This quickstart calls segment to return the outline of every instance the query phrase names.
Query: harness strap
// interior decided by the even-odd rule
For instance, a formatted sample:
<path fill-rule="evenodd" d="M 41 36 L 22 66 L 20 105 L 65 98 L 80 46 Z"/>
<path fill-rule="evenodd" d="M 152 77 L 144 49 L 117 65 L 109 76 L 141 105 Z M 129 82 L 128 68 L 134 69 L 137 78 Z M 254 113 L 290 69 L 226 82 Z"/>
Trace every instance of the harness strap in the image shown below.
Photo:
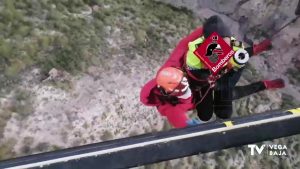
<path fill-rule="evenodd" d="M 195 108 L 201 103 L 203 103 L 201 102 L 205 99 L 203 98 L 207 98 L 206 97 L 209 92 L 213 87 L 214 86 L 210 84 L 209 88 L 207 89 L 205 93 L 200 100 L 201 101 L 199 101 L 195 104 Z"/>
<path fill-rule="evenodd" d="M 194 80 L 200 82 L 208 82 L 208 80 L 206 79 L 200 79 L 195 76 L 189 71 L 187 67 L 184 69 L 187 71 L 185 71 L 188 75 L 189 76 Z"/>
<path fill-rule="evenodd" d="M 210 90 L 212 90 L 215 86 L 217 80 L 222 77 L 222 75 L 227 73 L 228 71 L 228 70 L 226 67 L 223 73 L 215 76 L 211 75 L 206 79 L 200 79 L 195 76 L 189 71 L 188 66 L 186 63 L 186 59 L 187 55 L 185 55 L 184 63 L 183 68 L 183 69 L 188 75 L 190 77 L 194 80 L 200 82 L 207 82 L 209 85 L 209 87 L 204 94 L 200 100 L 201 101 L 198 101 L 195 105 L 196 108 L 206 97 Z"/>

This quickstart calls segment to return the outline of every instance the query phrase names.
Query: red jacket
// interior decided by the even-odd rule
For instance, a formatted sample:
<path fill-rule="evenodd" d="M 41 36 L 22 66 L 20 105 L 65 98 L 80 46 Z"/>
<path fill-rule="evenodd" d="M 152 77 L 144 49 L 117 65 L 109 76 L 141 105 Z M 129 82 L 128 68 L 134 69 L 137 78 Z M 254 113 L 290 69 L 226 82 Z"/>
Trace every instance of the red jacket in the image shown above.
<path fill-rule="evenodd" d="M 174 127 L 179 128 L 186 127 L 187 125 L 186 123 L 188 119 L 186 112 L 194 108 L 194 105 L 192 101 L 194 99 L 191 97 L 187 99 L 182 99 L 178 98 L 178 104 L 174 105 L 166 99 L 164 99 L 164 97 L 161 93 L 157 87 L 157 83 L 156 83 L 155 79 L 154 79 L 150 81 L 141 89 L 140 99 L 142 103 L 148 106 L 156 106 L 158 110 L 162 116 L 166 116 L 168 120 Z"/>
<path fill-rule="evenodd" d="M 161 115 L 166 116 L 168 120 L 174 127 L 178 128 L 182 128 L 187 126 L 187 122 L 188 118 L 186 112 L 192 109 L 194 109 L 193 98 L 191 97 L 187 99 L 178 99 L 178 104 L 174 105 L 164 99 L 163 95 L 160 92 L 157 86 L 155 79 L 153 79 L 146 84 L 142 89 L 140 95 L 140 99 L 142 103 L 148 106 L 156 106 Z M 201 36 L 203 31 L 202 27 L 198 28 L 186 37 L 180 41 L 176 47 L 171 54 L 169 58 L 160 69 L 167 67 L 177 67 L 181 68 L 184 64 L 184 58 L 185 54 L 188 50 L 188 43 L 195 40 Z"/>
<path fill-rule="evenodd" d="M 185 55 L 188 50 L 188 43 L 193 41 L 203 35 L 203 29 L 204 28 L 200 27 L 196 29 L 190 34 L 184 38 L 178 43 L 176 47 L 172 52 L 170 56 L 160 69 L 167 67 L 175 67 L 182 68 L 185 62 L 184 59 L 185 59 Z"/>

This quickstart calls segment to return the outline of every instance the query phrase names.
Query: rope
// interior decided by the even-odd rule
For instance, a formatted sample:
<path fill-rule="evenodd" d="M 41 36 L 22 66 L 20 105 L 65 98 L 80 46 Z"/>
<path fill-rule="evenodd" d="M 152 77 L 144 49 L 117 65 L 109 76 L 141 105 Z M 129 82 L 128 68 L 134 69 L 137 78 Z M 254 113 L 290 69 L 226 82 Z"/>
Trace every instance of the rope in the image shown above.
<path fill-rule="evenodd" d="M 228 68 L 225 68 L 221 74 L 214 76 L 215 75 L 211 75 L 207 78 L 209 79 L 199 79 L 190 72 L 186 63 L 186 59 L 187 55 L 185 53 L 184 59 L 184 63 L 182 67 L 182 71 L 183 69 L 188 75 L 190 77 L 194 80 L 200 82 L 207 82 L 209 83 L 209 87 L 205 93 L 202 97 L 201 100 L 196 103 L 195 106 L 196 107 L 203 101 L 211 89 L 215 87 L 215 84 L 218 79 L 222 77 L 222 75 L 223 75 L 230 71 L 229 70 Z M 201 88 L 200 91 L 201 93 Z"/>
<path fill-rule="evenodd" d="M 198 101 L 195 105 L 196 108 L 201 102 L 202 104 L 202 102 L 205 98 L 210 90 L 214 88 L 217 80 L 222 77 L 222 75 L 227 73 L 229 70 L 227 69 L 225 69 L 223 73 L 216 76 L 210 75 L 207 81 L 208 81 L 209 85 L 209 88 L 208 88 L 203 96 L 200 101 Z"/>
<path fill-rule="evenodd" d="M 202 96 L 201 100 L 196 103 L 195 106 L 196 108 L 201 102 L 202 104 L 202 102 L 212 88 L 213 88 L 211 84 L 208 89 L 206 91 L 204 95 Z"/>

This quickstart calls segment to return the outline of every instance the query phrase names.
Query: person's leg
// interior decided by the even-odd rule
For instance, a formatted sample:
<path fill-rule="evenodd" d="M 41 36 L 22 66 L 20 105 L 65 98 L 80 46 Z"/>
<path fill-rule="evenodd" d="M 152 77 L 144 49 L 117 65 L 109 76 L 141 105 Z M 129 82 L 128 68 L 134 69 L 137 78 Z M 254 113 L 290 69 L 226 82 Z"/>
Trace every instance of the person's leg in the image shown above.
<path fill-rule="evenodd" d="M 231 117 L 233 111 L 232 100 L 232 92 L 231 88 L 228 88 L 228 90 L 218 90 L 214 91 L 214 112 L 218 118 L 225 119 L 227 119 Z"/>
<path fill-rule="evenodd" d="M 235 70 L 231 70 L 220 78 L 220 79 L 217 80 L 216 90 L 227 90 L 229 88 L 233 89 L 239 80 L 241 76 L 244 69 L 245 68 L 241 68 L 236 71 Z"/>
<path fill-rule="evenodd" d="M 233 88 L 233 89 L 229 87 L 229 88 L 222 90 L 216 90 L 214 93 L 214 111 L 217 117 L 224 119 L 230 118 L 232 114 L 233 109 L 232 106 L 232 101 L 258 92 L 267 89 L 275 89 L 282 88 L 286 85 L 284 85 L 284 81 L 281 79 L 274 79 L 276 80 L 272 80 L 268 81 L 268 80 L 256 82 L 245 86 L 238 86 Z"/>
<path fill-rule="evenodd" d="M 262 91 L 266 89 L 274 89 L 283 88 L 285 85 L 283 80 L 281 79 L 277 79 L 273 80 L 268 80 L 256 82 L 248 85 L 242 86 L 237 86 L 233 89 L 232 98 L 234 100 L 239 99 L 243 97 L 248 96 L 255 93 Z"/>
<path fill-rule="evenodd" d="M 244 68 L 245 67 L 241 68 L 235 71 L 236 70 L 231 70 L 230 72 L 230 76 L 228 78 L 229 83 L 228 87 L 230 88 L 234 88 L 238 82 L 241 76 L 244 69 Z"/>
<path fill-rule="evenodd" d="M 214 103 L 213 101 L 214 107 L 214 112 L 218 118 L 225 119 L 230 118 L 232 114 L 233 110 L 232 105 L 233 95 L 233 91 L 234 87 L 239 80 L 241 76 L 242 72 L 244 68 L 240 68 L 242 69 L 236 70 L 238 71 L 232 70 L 226 74 L 221 78 L 217 81 L 217 84 L 216 89 L 214 92 Z"/>
<path fill-rule="evenodd" d="M 247 85 L 243 86 L 236 86 L 233 90 L 233 95 L 232 99 L 235 100 L 239 99 L 243 97 L 248 96 L 250 95 L 266 89 L 266 88 L 263 82 L 261 81 L 257 82 Z"/>
<path fill-rule="evenodd" d="M 196 106 L 197 114 L 200 120 L 205 121 L 206 121 L 210 120 L 213 114 L 213 101 L 212 90 L 209 90 L 207 94 L 208 87 L 205 87 L 201 89 L 201 92 L 195 92 L 194 97 Z M 202 102 L 201 100 L 202 98 Z"/>

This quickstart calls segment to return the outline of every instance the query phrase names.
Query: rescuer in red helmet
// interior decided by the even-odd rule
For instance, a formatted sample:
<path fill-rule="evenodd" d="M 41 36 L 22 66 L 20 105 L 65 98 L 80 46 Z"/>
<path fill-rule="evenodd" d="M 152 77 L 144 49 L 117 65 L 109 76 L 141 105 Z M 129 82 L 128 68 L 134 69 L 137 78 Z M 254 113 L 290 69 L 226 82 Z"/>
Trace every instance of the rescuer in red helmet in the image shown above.
<path fill-rule="evenodd" d="M 168 121 L 170 122 L 173 127 L 180 128 L 185 127 L 197 124 L 200 124 L 200 120 L 189 118 L 186 113 L 190 110 L 194 109 L 193 99 L 191 90 L 187 79 L 182 70 L 172 67 L 167 67 L 162 69 L 157 73 L 156 78 L 150 81 L 143 87 L 141 92 L 140 99 L 142 103 L 148 106 L 156 106 L 161 115 L 167 117 Z"/>

